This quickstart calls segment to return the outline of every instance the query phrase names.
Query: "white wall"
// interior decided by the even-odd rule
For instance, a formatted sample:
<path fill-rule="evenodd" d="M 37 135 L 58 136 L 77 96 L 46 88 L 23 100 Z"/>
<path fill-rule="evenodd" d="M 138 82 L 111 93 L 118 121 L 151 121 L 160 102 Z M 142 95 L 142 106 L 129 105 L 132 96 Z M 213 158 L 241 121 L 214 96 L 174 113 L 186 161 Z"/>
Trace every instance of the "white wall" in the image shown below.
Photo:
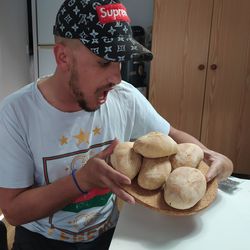
<path fill-rule="evenodd" d="M 38 16 L 35 20 L 37 21 L 37 33 L 38 40 L 37 42 L 38 48 L 36 48 L 38 51 L 38 55 L 37 62 L 35 59 L 35 67 L 38 71 L 38 77 L 54 73 L 55 67 L 55 62 L 51 47 L 42 45 L 52 45 L 54 41 L 52 32 L 52 28 L 54 23 L 56 14 L 63 0 L 32 0 L 34 5 L 35 1 L 37 5 L 34 9 L 34 13 L 36 9 L 38 12 L 33 14 Z M 146 32 L 150 31 L 147 28 L 152 26 L 153 18 L 153 4 L 154 0 L 120 0 L 126 7 L 129 15 L 131 19 L 131 25 L 137 25 L 142 26 Z"/>
<path fill-rule="evenodd" d="M 30 64 L 28 52 L 27 48 L 28 44 L 28 36 L 27 13 L 27 9 L 26 0 L 1 0 L 0 3 L 0 101 L 7 95 L 31 81 L 30 76 Z"/>
<path fill-rule="evenodd" d="M 152 26 L 153 18 L 153 6 L 154 0 L 121 0 L 124 5 L 126 6 L 129 17 L 130 16 L 132 25 L 137 25 L 142 26 L 147 32 L 148 27 Z"/>

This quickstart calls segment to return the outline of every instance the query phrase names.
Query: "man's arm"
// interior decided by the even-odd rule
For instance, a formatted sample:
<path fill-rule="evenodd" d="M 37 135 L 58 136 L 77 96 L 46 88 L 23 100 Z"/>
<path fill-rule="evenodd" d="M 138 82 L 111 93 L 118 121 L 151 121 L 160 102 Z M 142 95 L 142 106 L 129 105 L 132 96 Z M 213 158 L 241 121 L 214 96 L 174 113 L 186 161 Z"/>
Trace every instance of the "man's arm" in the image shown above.
<path fill-rule="evenodd" d="M 198 145 L 203 149 L 205 157 L 204 160 L 210 167 L 210 168 L 206 176 L 207 181 L 209 181 L 216 177 L 217 177 L 218 181 L 224 180 L 225 179 L 232 174 L 233 170 L 233 164 L 231 160 L 227 157 L 217 152 L 213 151 L 209 149 L 205 146 L 198 140 L 194 137 L 180 130 L 178 130 L 173 127 L 170 128 L 169 136 L 173 138 L 177 143 L 183 143 L 188 142 L 193 143 Z"/>
<path fill-rule="evenodd" d="M 15 189 L 5 188 L 0 188 L 0 207 L 8 222 L 13 225 L 18 225 L 23 224 L 46 217 L 61 209 L 72 202 L 74 200 L 81 195 L 74 182 L 72 176 L 66 176 L 56 181 L 49 185 L 41 187 L 35 187 Z M 76 178 L 78 183 L 82 189 L 87 191 L 93 188 L 108 188 L 119 197 L 127 202 L 134 203 L 134 198 L 124 191 L 121 187 L 123 185 L 132 183 L 127 176 L 123 175 L 115 170 L 105 162 L 106 157 L 111 154 L 118 141 L 114 141 L 111 145 L 94 157 L 89 160 L 85 165 L 76 172 Z"/>
<path fill-rule="evenodd" d="M 52 184 L 42 187 L 35 187 L 15 189 L 5 188 L 0 188 L 0 206 L 5 217 L 10 224 L 14 226 L 27 223 L 31 221 L 43 218 L 50 215 L 56 211 L 62 208 L 74 200 L 79 194 L 76 189 L 72 180 L 70 180 L 70 175 L 57 181 Z"/>

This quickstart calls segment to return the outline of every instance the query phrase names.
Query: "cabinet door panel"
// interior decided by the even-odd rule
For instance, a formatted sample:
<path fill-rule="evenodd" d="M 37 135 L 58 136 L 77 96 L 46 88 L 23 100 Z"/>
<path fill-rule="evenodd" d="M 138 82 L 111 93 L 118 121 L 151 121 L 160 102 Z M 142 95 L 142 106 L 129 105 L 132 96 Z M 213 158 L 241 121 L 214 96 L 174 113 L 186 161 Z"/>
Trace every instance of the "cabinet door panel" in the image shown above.
<path fill-rule="evenodd" d="M 201 121 L 205 86 L 206 69 L 208 54 L 209 41 L 213 4 L 213 0 L 154 0 L 154 14 L 153 31 L 152 50 L 155 58 L 152 62 L 151 67 L 151 75 L 149 93 L 149 99 L 158 112 L 174 126 L 185 131 L 190 133 L 199 138 L 200 134 Z M 199 64 L 205 65 L 205 70 L 198 70 Z"/>
<path fill-rule="evenodd" d="M 211 43 L 209 57 L 209 65 L 216 64 L 218 69 L 214 70 L 210 69 L 207 76 L 206 92 L 202 130 L 202 142 L 210 147 L 227 155 L 232 159 L 235 165 L 235 173 L 250 174 L 250 155 L 249 151 L 250 133 L 250 0 L 244 0 L 239 1 L 233 0 L 215 0 L 211 39 Z"/>

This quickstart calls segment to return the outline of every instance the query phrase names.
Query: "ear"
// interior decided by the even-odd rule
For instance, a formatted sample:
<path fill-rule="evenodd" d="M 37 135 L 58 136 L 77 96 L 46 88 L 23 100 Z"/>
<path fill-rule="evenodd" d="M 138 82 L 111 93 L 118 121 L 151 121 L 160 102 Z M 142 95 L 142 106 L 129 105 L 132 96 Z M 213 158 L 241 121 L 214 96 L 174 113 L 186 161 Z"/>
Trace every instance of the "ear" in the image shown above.
<path fill-rule="evenodd" d="M 69 71 L 70 69 L 70 56 L 69 51 L 66 46 L 62 45 L 64 44 L 57 43 L 56 45 L 55 43 L 54 50 L 53 48 L 54 52 L 55 58 L 57 65 L 61 70 L 65 71 Z"/>

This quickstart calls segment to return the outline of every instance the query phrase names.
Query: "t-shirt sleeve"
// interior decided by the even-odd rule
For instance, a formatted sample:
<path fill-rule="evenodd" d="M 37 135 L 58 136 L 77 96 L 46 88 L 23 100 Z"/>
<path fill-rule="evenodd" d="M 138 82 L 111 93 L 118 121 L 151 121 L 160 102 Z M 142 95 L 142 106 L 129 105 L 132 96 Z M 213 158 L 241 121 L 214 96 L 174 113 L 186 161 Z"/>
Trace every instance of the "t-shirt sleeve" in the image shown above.
<path fill-rule="evenodd" d="M 34 181 L 34 170 L 32 157 L 27 143 L 25 140 L 25 135 L 24 130 L 21 123 L 18 119 L 16 114 L 13 109 L 9 108 L 3 109 L 0 112 L 0 172 L 0 187 L 11 188 L 21 188 L 28 187 L 32 185 Z"/>
<path fill-rule="evenodd" d="M 170 128 L 170 124 L 158 113 L 147 99 L 135 88 L 134 89 L 133 93 L 134 101 L 134 121 L 133 128 L 131 136 L 131 139 L 135 139 L 150 132 L 154 131 L 161 132 L 165 134 L 169 134 Z"/>

